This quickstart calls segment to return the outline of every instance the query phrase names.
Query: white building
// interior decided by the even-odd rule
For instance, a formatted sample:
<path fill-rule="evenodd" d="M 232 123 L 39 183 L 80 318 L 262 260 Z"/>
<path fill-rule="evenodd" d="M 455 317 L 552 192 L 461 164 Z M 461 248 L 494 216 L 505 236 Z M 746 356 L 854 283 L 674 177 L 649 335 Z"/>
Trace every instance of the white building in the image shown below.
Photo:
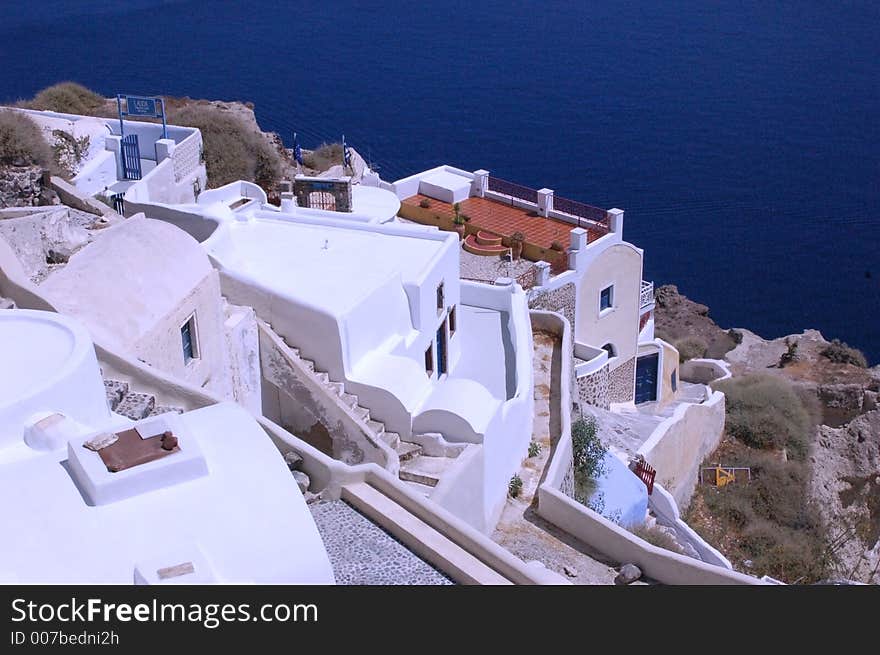
<path fill-rule="evenodd" d="M 604 407 L 673 398 L 678 384 L 678 354 L 672 346 L 653 337 L 653 284 L 642 279 L 644 251 L 623 239 L 624 211 L 617 209 L 604 210 L 554 196 L 553 189 L 534 190 L 492 177 L 486 169 L 470 172 L 446 164 L 391 183 L 378 182 L 401 200 L 401 215 L 422 224 L 449 226 L 453 203 L 459 203 L 462 212 L 472 217 L 464 247 L 480 254 L 506 250 L 515 231 L 525 235 L 523 256 L 537 262 L 536 272 L 528 286 L 530 307 L 562 313 L 573 326 L 575 368 L 581 400 Z M 477 231 L 498 241 L 498 246 L 481 247 L 474 239 Z M 549 261 L 559 264 L 553 275 Z"/>
<path fill-rule="evenodd" d="M 75 169 L 71 182 L 83 195 L 92 196 L 108 190 L 112 193 L 124 193 L 126 201 L 180 203 L 193 202 L 206 184 L 206 171 L 202 156 L 202 139 L 199 129 L 169 125 L 164 136 L 161 124 L 134 120 L 124 120 L 121 127 L 119 119 L 92 117 L 54 112 L 10 108 L 27 114 L 43 131 L 50 144 L 54 142 L 53 131 L 62 130 L 78 141 L 87 137 L 87 148 Z M 137 162 L 140 174 L 139 180 L 125 173 L 122 129 L 126 137 L 134 135 L 138 144 Z"/>
<path fill-rule="evenodd" d="M 82 324 L 54 313 L 25 310 L 0 310 L 0 360 L 4 361 L 0 387 L 0 491 L 5 499 L 0 517 L 9 537 L 0 543 L 0 581 L 7 583 L 112 583 L 123 584 L 228 583 L 290 583 L 333 584 L 334 575 L 322 542 L 300 491 L 270 439 L 247 412 L 233 404 L 214 405 L 180 415 L 166 414 L 135 422 L 110 413 L 92 341 Z M 116 434 L 117 443 L 86 448 L 82 444 Z M 154 441 L 167 430 L 172 432 L 178 443 Z M 126 438 L 132 448 L 118 449 Z"/>
<path fill-rule="evenodd" d="M 409 478 L 419 489 L 484 531 L 492 529 L 500 513 L 510 477 L 517 471 L 530 441 L 532 408 L 531 331 L 525 294 L 516 284 L 483 285 L 459 280 L 459 247 L 457 235 L 395 221 L 398 199 L 383 189 L 358 186 L 353 189 L 353 212 L 345 213 L 298 208 L 287 198 L 280 209 L 267 205 L 253 185 L 238 183 L 202 195 L 196 205 L 145 210 L 203 238 L 203 246 L 220 273 L 222 292 L 232 303 L 253 307 L 259 319 L 333 383 L 341 384 L 388 433 L 395 433 L 407 445 L 429 433 L 457 454 L 454 463 L 427 456 L 425 463 L 443 467 L 441 483 L 430 476 Z M 301 401 L 289 394 L 271 395 L 272 381 L 264 368 L 264 416 L 296 428 Z"/>

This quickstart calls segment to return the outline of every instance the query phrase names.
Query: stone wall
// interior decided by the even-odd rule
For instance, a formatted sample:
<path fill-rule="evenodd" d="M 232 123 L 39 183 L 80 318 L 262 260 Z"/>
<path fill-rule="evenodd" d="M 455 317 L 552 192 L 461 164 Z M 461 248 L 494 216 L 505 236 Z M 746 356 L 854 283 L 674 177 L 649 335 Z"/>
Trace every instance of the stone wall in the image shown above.
<path fill-rule="evenodd" d="M 577 388 L 580 401 L 592 405 L 608 410 L 610 402 L 609 399 L 610 375 L 607 365 L 602 368 L 592 374 L 581 377 L 577 379 Z"/>
<path fill-rule="evenodd" d="M 575 323 L 576 285 L 571 282 L 551 291 L 540 293 L 529 301 L 529 309 L 539 309 L 556 312 L 562 314 L 573 328 Z"/>
<path fill-rule="evenodd" d="M 634 357 L 622 364 L 609 373 L 609 378 L 608 401 L 611 403 L 620 403 L 632 401 L 634 398 L 635 376 L 636 358 Z"/>
<path fill-rule="evenodd" d="M 42 168 L 35 166 L 13 167 L 0 167 L 0 208 L 38 206 L 42 192 Z"/>

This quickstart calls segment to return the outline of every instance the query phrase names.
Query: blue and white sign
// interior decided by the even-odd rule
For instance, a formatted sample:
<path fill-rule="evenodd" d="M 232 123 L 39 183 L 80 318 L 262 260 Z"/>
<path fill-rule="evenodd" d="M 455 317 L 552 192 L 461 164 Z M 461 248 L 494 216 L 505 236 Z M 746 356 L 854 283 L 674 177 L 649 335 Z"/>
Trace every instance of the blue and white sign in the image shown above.
<path fill-rule="evenodd" d="M 163 113 L 158 110 L 158 106 L 157 99 L 137 96 L 126 96 L 126 113 L 131 116 L 139 116 L 160 117 Z"/>
<path fill-rule="evenodd" d="M 139 116 L 162 119 L 162 127 L 163 139 L 168 139 L 167 130 L 164 101 L 161 97 L 146 97 L 130 95 L 117 94 L 117 103 L 120 125 L 120 134 L 125 137 L 125 125 L 124 118 L 130 116 Z M 123 112 L 123 100 L 125 100 L 125 109 Z"/>

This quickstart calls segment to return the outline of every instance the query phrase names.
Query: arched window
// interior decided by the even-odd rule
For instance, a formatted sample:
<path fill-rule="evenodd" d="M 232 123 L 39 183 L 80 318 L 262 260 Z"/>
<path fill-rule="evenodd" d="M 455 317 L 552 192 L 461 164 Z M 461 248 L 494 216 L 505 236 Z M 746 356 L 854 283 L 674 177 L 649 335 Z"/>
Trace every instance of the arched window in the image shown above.
<path fill-rule="evenodd" d="M 609 359 L 610 358 L 612 358 L 616 356 L 616 350 L 614 346 L 610 343 L 608 343 L 601 347 L 608 352 Z"/>

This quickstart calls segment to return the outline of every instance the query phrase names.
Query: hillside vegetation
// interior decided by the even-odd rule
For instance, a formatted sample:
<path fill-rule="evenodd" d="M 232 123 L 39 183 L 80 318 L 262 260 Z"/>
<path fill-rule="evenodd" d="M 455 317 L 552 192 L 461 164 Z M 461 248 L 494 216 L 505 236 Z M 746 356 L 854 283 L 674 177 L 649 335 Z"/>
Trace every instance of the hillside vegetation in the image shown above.
<path fill-rule="evenodd" d="M 169 97 L 165 99 L 168 123 L 201 129 L 209 188 L 215 188 L 240 179 L 255 182 L 268 191 L 274 188 L 284 172 L 286 154 L 268 135 L 260 130 L 253 116 L 252 104 L 212 102 Z M 109 99 L 75 82 L 63 82 L 43 89 L 31 99 L 19 102 L 19 107 L 85 115 L 112 117 L 117 115 L 116 98 Z M 159 119 L 142 119 L 157 122 Z"/>

